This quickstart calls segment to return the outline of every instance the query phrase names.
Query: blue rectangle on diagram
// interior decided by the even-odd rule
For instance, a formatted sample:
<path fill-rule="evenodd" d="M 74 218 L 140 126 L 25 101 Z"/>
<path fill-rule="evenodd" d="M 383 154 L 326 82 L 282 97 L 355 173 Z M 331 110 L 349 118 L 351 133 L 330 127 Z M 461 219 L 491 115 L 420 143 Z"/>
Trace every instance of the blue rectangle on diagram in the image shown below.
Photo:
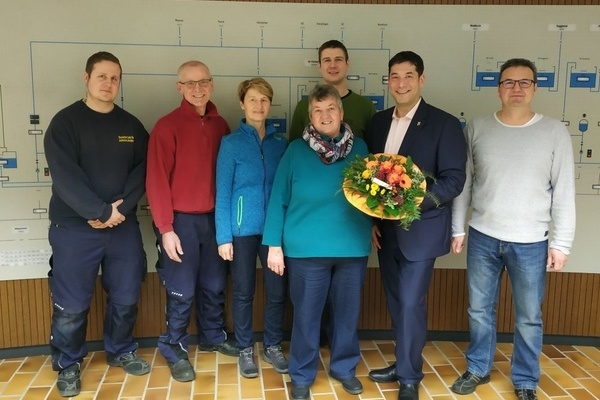
<path fill-rule="evenodd" d="M 554 87 L 555 83 L 555 73 L 553 72 L 538 72 L 537 75 L 537 86 L 540 87 Z"/>
<path fill-rule="evenodd" d="M 498 86 L 499 78 L 499 72 L 476 72 L 476 86 L 481 87 L 493 87 Z"/>
<path fill-rule="evenodd" d="M 270 118 L 266 120 L 270 122 L 274 125 L 275 129 L 276 127 L 276 132 L 284 134 L 287 132 L 287 123 L 285 119 L 281 118 Z"/>
<path fill-rule="evenodd" d="M 573 72 L 570 76 L 570 87 L 579 88 L 594 88 L 596 85 L 596 73 Z"/>
<path fill-rule="evenodd" d="M 384 108 L 384 97 L 382 96 L 371 95 L 369 96 L 364 96 L 366 97 L 371 100 L 371 101 L 374 105 L 375 109 L 378 111 L 382 111 Z"/>
<path fill-rule="evenodd" d="M 1 161 L 5 161 L 2 163 L 0 163 L 0 167 L 8 169 L 9 168 L 17 168 L 17 159 L 15 158 L 0 158 Z"/>

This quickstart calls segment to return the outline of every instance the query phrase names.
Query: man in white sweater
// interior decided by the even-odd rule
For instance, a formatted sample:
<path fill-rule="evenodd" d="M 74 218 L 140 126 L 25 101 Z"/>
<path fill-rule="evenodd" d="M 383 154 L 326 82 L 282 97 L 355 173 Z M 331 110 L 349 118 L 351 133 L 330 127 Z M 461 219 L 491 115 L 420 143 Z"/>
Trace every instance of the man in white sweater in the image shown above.
<path fill-rule="evenodd" d="M 502 272 L 506 269 L 511 283 L 515 307 L 515 324 L 514 347 L 511 365 L 511 377 L 518 400 L 535 400 L 540 371 L 539 364 L 543 337 L 541 307 L 545 291 L 547 271 L 559 271 L 564 267 L 574 238 L 575 226 L 575 200 L 573 151 L 569 133 L 562 122 L 534 112 L 530 106 L 536 90 L 536 68 L 531 61 L 524 59 L 511 59 L 504 63 L 500 70 L 498 93 L 503 107 L 494 114 L 476 118 L 467 125 L 466 134 L 468 148 L 467 177 L 463 192 L 453 203 L 453 228 L 452 251 L 457 254 L 464 248 L 465 226 L 468 208 L 472 207 L 467 255 L 467 270 L 469 290 L 469 316 L 471 341 L 467 350 L 467 371 L 453 383 L 451 390 L 459 394 L 471 394 L 478 385 L 489 382 L 496 344 L 496 309 Z M 553 225 L 553 233 L 549 234 L 551 221 Z"/>

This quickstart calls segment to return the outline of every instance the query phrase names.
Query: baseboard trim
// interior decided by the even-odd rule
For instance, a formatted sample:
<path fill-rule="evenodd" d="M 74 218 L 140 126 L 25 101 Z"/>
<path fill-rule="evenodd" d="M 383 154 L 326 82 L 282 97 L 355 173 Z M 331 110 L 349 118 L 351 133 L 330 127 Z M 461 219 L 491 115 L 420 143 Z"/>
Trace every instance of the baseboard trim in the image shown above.
<path fill-rule="evenodd" d="M 576 336 L 544 335 L 544 344 L 557 345 L 589 346 L 600 347 L 600 337 L 582 337 Z M 7 359 L 33 356 L 46 355 L 50 355 L 50 345 L 32 346 L 0 349 L 0 359 Z M 459 332 L 429 331 L 427 334 L 427 341 L 444 341 L 469 342 L 469 332 Z M 391 330 L 360 330 L 358 333 L 360 340 L 394 340 L 393 333 Z M 145 348 L 156 347 L 157 341 L 157 337 L 136 339 L 140 348 Z M 86 343 L 89 351 L 103 351 L 103 341 L 91 341 Z M 513 339 L 513 334 L 507 333 L 497 333 L 497 341 L 500 343 L 512 343 Z M 254 335 L 255 341 L 262 341 L 262 333 L 257 331 Z M 196 339 L 193 335 L 190 339 L 190 344 L 198 344 Z M 284 340 L 289 341 L 290 335 L 288 331 L 284 336 Z"/>

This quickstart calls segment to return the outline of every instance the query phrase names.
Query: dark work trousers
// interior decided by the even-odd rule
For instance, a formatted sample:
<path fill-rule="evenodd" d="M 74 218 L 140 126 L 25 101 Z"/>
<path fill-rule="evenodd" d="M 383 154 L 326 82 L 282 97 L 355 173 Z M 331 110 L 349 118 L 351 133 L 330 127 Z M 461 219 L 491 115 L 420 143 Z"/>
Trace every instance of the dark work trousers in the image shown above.
<path fill-rule="evenodd" d="M 183 251 L 181 264 L 172 260 L 162 250 L 162 236 L 154 226 L 159 245 L 159 261 L 157 265 L 157 271 L 167 294 L 167 302 L 166 313 L 167 331 L 158 338 L 158 348 L 168 362 L 173 363 L 186 356 L 189 338 L 187 331 L 194 303 L 196 299 L 197 318 L 199 343 L 218 344 L 226 340 L 224 312 L 227 264 L 218 254 L 215 235 L 214 213 L 196 214 L 175 213 L 173 227 L 180 240 Z"/>
<path fill-rule="evenodd" d="M 49 232 L 49 241 L 53 252 L 50 264 L 49 281 L 53 305 L 50 343 L 53 369 L 59 371 L 81 361 L 88 354 L 85 342 L 87 323 L 87 317 L 99 270 L 101 268 L 101 283 L 107 297 L 103 334 L 105 352 L 113 356 L 118 356 L 137 350 L 137 344 L 134 340 L 132 334 L 137 314 L 137 305 L 141 284 L 146 272 L 146 262 L 141 235 L 137 220 L 131 218 L 113 228 L 95 229 L 88 226 L 62 226 L 51 224 Z"/>
<path fill-rule="evenodd" d="M 385 292 L 388 309 L 392 322 L 396 343 L 396 371 L 400 383 L 409 384 L 417 384 L 423 379 L 422 364 L 422 351 L 426 343 L 427 323 L 426 297 L 434 268 L 435 258 L 419 261 L 410 261 L 406 259 L 399 248 L 395 231 L 394 221 L 384 221 L 381 225 L 381 248 L 378 252 L 378 256 L 382 281 Z"/>
<path fill-rule="evenodd" d="M 277 345 L 282 341 L 287 285 L 287 274 L 280 276 L 266 267 L 268 247 L 261 244 L 263 235 L 233 236 L 233 249 L 234 253 L 231 268 L 233 287 L 233 317 L 235 338 L 237 347 L 242 349 L 253 346 L 253 305 L 256 283 L 256 268 L 257 254 L 261 262 L 266 300 L 264 316 L 264 328 L 263 339 L 265 348 L 272 345 Z"/>
<path fill-rule="evenodd" d="M 355 376 L 356 367 L 360 359 L 360 352 L 357 328 L 360 311 L 361 295 L 368 258 L 369 257 L 341 257 L 285 258 L 289 283 L 291 300 L 294 307 L 294 314 L 290 347 L 289 372 L 292 383 L 299 386 L 309 386 L 314 383 L 319 363 L 319 341 L 321 317 L 326 301 L 330 301 L 331 308 L 330 321 L 332 328 L 332 334 L 330 344 L 330 372 L 340 379 L 348 379 Z"/>

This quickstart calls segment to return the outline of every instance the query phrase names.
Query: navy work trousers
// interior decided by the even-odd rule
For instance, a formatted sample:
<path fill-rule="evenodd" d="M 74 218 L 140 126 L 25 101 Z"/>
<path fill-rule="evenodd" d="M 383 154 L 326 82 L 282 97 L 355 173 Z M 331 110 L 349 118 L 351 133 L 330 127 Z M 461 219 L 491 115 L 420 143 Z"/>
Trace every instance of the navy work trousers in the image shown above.
<path fill-rule="evenodd" d="M 196 317 L 198 328 L 199 343 L 218 344 L 226 340 L 224 312 L 227 264 L 218 254 L 215 233 L 214 213 L 196 214 L 175 213 L 173 227 L 180 240 L 183 251 L 181 263 L 173 261 L 162 250 L 162 236 L 154 226 L 158 241 L 159 256 L 157 271 L 167 294 L 167 302 L 166 313 L 167 331 L 159 337 L 158 348 L 168 362 L 176 362 L 182 358 L 181 350 L 187 352 L 189 337 L 187 330 L 191 317 L 191 313 L 195 299 L 196 303 Z"/>
<path fill-rule="evenodd" d="M 101 279 L 102 286 L 107 295 L 103 335 L 105 351 L 115 357 L 137 350 L 137 344 L 131 336 L 137 315 L 137 303 L 142 282 L 146 272 L 146 260 L 138 224 L 135 219 L 129 219 L 114 228 L 94 229 L 88 226 L 63 226 L 51 224 L 49 232 L 49 240 L 53 253 L 50 263 L 49 281 L 53 305 L 50 345 L 52 352 L 52 364 L 54 369 L 59 371 L 81 361 L 88 354 L 85 343 L 88 313 L 100 267 L 102 272 Z"/>

